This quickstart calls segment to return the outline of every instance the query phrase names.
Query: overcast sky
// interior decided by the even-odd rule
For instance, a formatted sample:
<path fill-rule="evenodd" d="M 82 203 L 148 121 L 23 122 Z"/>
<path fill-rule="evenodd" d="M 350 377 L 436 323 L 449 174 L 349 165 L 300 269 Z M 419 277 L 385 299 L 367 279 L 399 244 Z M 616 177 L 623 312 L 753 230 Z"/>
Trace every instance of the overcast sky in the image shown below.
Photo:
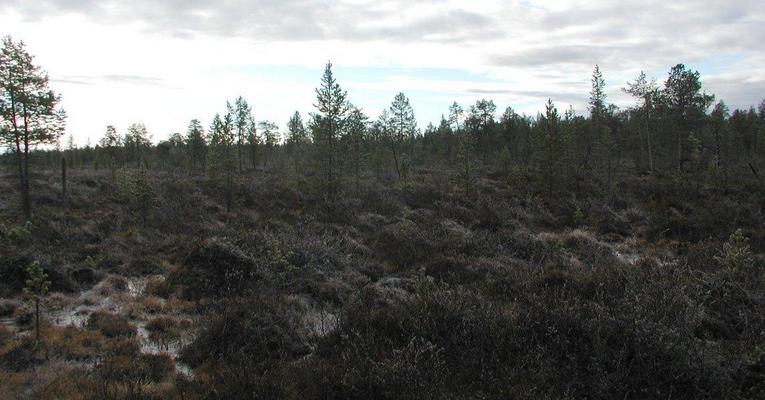
<path fill-rule="evenodd" d="M 534 115 L 549 96 L 562 109 L 571 104 L 580 114 L 585 112 L 592 68 L 597 62 L 605 75 L 609 100 L 623 107 L 632 104 L 619 90 L 642 69 L 662 83 L 670 67 L 680 62 L 701 73 L 704 87 L 732 107 L 747 107 L 765 98 L 765 0 L 516 1 L 314 0 L 104 0 L 0 0 L 0 34 L 23 40 L 40 65 L 49 72 L 53 89 L 61 93 L 69 116 L 68 129 L 81 144 L 101 138 L 107 124 L 114 124 L 122 134 L 131 122 L 144 122 L 156 141 L 175 131 L 184 132 L 190 119 L 199 118 L 206 127 L 215 112 L 224 111 L 226 100 L 242 95 L 252 104 L 257 120 L 269 119 L 284 127 L 292 112 L 310 113 L 325 62 L 332 60 L 340 85 L 349 92 L 349 100 L 375 118 L 400 90 L 409 95 L 420 125 L 437 121 L 454 100 L 466 105 L 480 98 L 493 99 L 501 112 L 506 106 Z"/>

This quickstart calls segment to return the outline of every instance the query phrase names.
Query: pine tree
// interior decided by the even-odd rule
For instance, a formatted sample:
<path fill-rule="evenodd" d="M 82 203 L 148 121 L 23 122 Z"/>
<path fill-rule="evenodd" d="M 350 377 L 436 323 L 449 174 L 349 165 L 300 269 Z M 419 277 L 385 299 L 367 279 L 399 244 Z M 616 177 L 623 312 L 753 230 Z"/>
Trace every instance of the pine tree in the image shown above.
<path fill-rule="evenodd" d="M 395 97 L 390 107 L 387 122 L 388 123 L 387 132 L 390 136 L 390 143 L 395 165 L 399 180 L 405 180 L 404 175 L 408 165 L 412 162 L 410 154 L 409 160 L 404 159 L 403 150 L 406 140 L 414 141 L 417 130 L 414 112 L 407 97 L 403 93 L 399 93 Z"/>
<path fill-rule="evenodd" d="M 131 177 L 133 178 L 131 200 L 134 212 L 140 216 L 143 225 L 145 225 L 150 214 L 154 206 L 155 196 L 154 191 L 145 169 L 141 168 Z"/>
<path fill-rule="evenodd" d="M 99 141 L 100 147 L 108 148 L 117 147 L 121 145 L 121 139 L 118 134 L 116 128 L 112 125 L 108 125 L 105 132 L 104 137 Z"/>
<path fill-rule="evenodd" d="M 339 139 L 349 107 L 346 100 L 347 92 L 341 89 L 332 72 L 332 64 L 327 62 L 320 87 L 316 89 L 317 101 L 314 106 L 318 112 L 312 118 L 311 128 L 317 153 L 318 165 L 321 176 L 321 184 L 325 202 L 334 203 L 340 189 L 338 165 L 340 157 L 339 146 Z"/>
<path fill-rule="evenodd" d="M 185 141 L 187 150 L 189 153 L 189 158 L 191 161 L 191 167 L 192 171 L 196 170 L 198 164 L 203 168 L 205 168 L 206 149 L 207 148 L 204 128 L 198 119 L 192 119 L 188 126 Z"/>
<path fill-rule="evenodd" d="M 368 117 L 363 113 L 361 109 L 352 106 L 347 120 L 344 138 L 348 148 L 349 161 L 349 165 L 353 175 L 356 191 L 359 191 L 361 175 L 362 175 L 363 161 L 365 157 L 363 146 L 367 131 L 367 123 Z"/>
<path fill-rule="evenodd" d="M 545 114 L 539 118 L 536 131 L 536 169 L 539 176 L 539 180 L 540 186 L 546 194 L 547 198 L 551 199 L 562 174 L 563 144 L 562 136 L 560 132 L 560 119 L 556 108 L 549 98 L 545 108 Z"/>
<path fill-rule="evenodd" d="M 61 180 L 62 194 L 62 198 L 66 199 L 67 195 L 66 183 L 67 181 L 67 174 L 66 176 L 67 167 L 66 158 L 62 156 L 61 161 Z"/>
<path fill-rule="evenodd" d="M 455 101 L 449 108 L 449 118 L 448 120 L 454 132 L 458 132 L 461 128 L 461 125 L 464 111 L 462 107 Z"/>
<path fill-rule="evenodd" d="M 109 159 L 110 181 L 111 185 L 115 185 L 117 180 L 117 169 L 116 164 L 114 160 L 114 158 L 109 158 Z"/>
<path fill-rule="evenodd" d="M 684 162 L 687 157 L 685 153 L 689 151 L 686 144 L 691 131 L 695 130 L 700 133 L 700 126 L 706 114 L 706 110 L 714 99 L 714 97 L 701 92 L 700 74 L 695 71 L 686 70 L 684 64 L 678 64 L 671 69 L 662 94 L 663 105 L 667 110 L 674 125 L 676 153 L 676 164 L 678 173 L 682 175 Z"/>
<path fill-rule="evenodd" d="M 574 175 L 573 160 L 574 158 L 572 152 L 575 143 L 577 139 L 576 135 L 577 127 L 577 117 L 572 105 L 569 105 L 569 108 L 565 111 L 563 120 L 561 122 L 561 135 L 562 157 L 561 163 L 563 171 L 562 175 L 564 179 L 563 185 L 566 186 L 570 179 Z"/>
<path fill-rule="evenodd" d="M 750 248 L 748 238 L 745 237 L 741 229 L 736 229 L 729 237 L 728 241 L 723 244 L 723 248 L 721 254 L 715 258 L 723 267 L 730 271 L 740 272 L 751 266 L 753 262 L 753 255 Z"/>
<path fill-rule="evenodd" d="M 504 179 L 508 179 L 510 175 L 512 162 L 512 156 L 507 146 L 503 146 L 499 154 L 498 158 L 499 170 L 501 175 Z"/>
<path fill-rule="evenodd" d="M 495 124 L 494 115 L 496 111 L 496 106 L 492 100 L 480 99 L 475 104 L 470 107 L 470 113 L 467 120 L 466 125 L 470 125 L 473 134 L 476 138 L 476 144 L 480 152 L 483 161 L 485 162 L 487 156 L 493 153 L 493 143 L 492 132 Z"/>
<path fill-rule="evenodd" d="M 231 110 L 231 106 L 229 104 L 229 113 L 234 114 L 234 122 L 236 133 L 237 156 L 239 172 L 241 173 L 243 169 L 242 163 L 243 155 L 243 147 L 249 132 L 249 125 L 253 118 L 252 110 L 247 101 L 240 96 L 235 101 L 235 109 Z"/>
<path fill-rule="evenodd" d="M 106 131 L 103 138 L 99 142 L 100 146 L 105 149 L 106 152 L 110 158 L 117 158 L 119 153 L 121 161 L 124 166 L 124 154 L 122 154 L 122 139 L 117 132 L 116 128 L 112 125 L 108 125 L 106 128 Z"/>
<path fill-rule="evenodd" d="M 123 141 L 127 154 L 128 152 L 127 158 L 135 161 L 137 167 L 139 167 L 144 160 L 148 151 L 151 146 L 151 135 L 149 134 L 145 125 L 141 123 L 134 123 L 129 126 Z"/>
<path fill-rule="evenodd" d="M 41 302 L 47 294 L 50 284 L 47 274 L 43 270 L 38 261 L 34 261 L 26 268 L 27 278 L 23 292 L 25 298 L 34 304 L 35 312 L 35 342 L 39 344 L 40 338 L 40 308 Z"/>
<path fill-rule="evenodd" d="M 222 179 L 223 183 L 227 210 L 231 211 L 233 203 L 233 172 L 236 167 L 236 161 L 232 149 L 235 143 L 235 139 L 233 118 L 232 114 L 226 113 L 222 119 L 219 113 L 215 115 L 210 129 L 210 152 L 209 173 L 211 178 L 215 180 Z"/>
<path fill-rule="evenodd" d="M 388 111 L 384 109 L 378 118 L 371 126 L 369 130 L 369 137 L 371 148 L 371 160 L 376 180 L 381 181 L 384 171 L 386 156 L 385 156 L 388 138 L 387 127 Z"/>
<path fill-rule="evenodd" d="M 596 157 L 596 161 L 600 166 L 605 167 L 606 159 L 610 154 L 609 146 L 605 143 L 603 143 L 603 139 L 608 139 L 609 134 L 607 123 L 607 110 L 605 88 L 605 82 L 602 76 L 599 66 L 595 65 L 591 80 L 591 90 L 589 99 L 591 128 L 588 136 L 585 140 L 585 147 L 584 166 L 588 168 L 593 157 Z"/>
<path fill-rule="evenodd" d="M 462 184 L 465 193 L 469 195 L 472 190 L 474 156 L 475 140 L 475 136 L 466 130 L 462 130 L 457 133 L 458 141 L 457 157 L 460 167 L 458 177 Z"/>
<path fill-rule="evenodd" d="M 31 148 L 38 144 L 54 144 L 64 131 L 65 113 L 57 107 L 61 97 L 48 88 L 49 80 L 47 73 L 34 64 L 33 57 L 26 51 L 24 42 L 14 42 L 10 35 L 2 39 L 3 48 L 0 52 L 0 145 L 7 145 L 14 155 L 18 170 L 22 212 L 28 220 L 31 216 L 30 186 L 29 179 L 29 161 Z"/>
<path fill-rule="evenodd" d="M 250 153 L 250 158 L 253 169 L 257 169 L 258 159 L 258 154 L 260 142 L 260 139 L 257 132 L 257 126 L 253 118 L 248 123 L 247 143 Z"/>
<path fill-rule="evenodd" d="M 641 132 L 646 141 L 649 164 L 649 170 L 652 175 L 654 171 L 654 165 L 653 150 L 651 138 L 651 123 L 652 113 L 654 106 L 655 99 L 658 95 L 658 88 L 655 80 L 647 80 L 645 72 L 641 71 L 634 83 L 627 83 L 627 88 L 622 89 L 643 103 L 638 108 L 642 123 Z"/>
<path fill-rule="evenodd" d="M 260 132 L 264 149 L 264 166 L 267 167 L 275 148 L 280 143 L 280 134 L 278 130 L 278 125 L 270 121 L 266 120 L 258 123 L 258 128 Z"/>
<path fill-rule="evenodd" d="M 300 172 L 300 160 L 302 159 L 304 152 L 304 148 L 308 142 L 307 132 L 301 116 L 299 112 L 297 110 L 290 118 L 287 124 L 286 146 L 287 146 L 289 154 L 292 158 L 294 167 L 296 173 Z"/>

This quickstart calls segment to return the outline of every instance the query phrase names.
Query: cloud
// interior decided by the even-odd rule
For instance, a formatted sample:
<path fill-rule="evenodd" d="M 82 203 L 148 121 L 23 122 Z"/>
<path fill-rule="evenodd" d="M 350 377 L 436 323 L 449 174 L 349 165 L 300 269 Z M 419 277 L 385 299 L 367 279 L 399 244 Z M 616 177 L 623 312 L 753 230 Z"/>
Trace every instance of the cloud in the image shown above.
<path fill-rule="evenodd" d="M 60 78 L 52 79 L 55 82 L 82 85 L 92 85 L 102 83 L 111 83 L 135 85 L 165 86 L 164 79 L 159 77 L 135 75 L 117 74 L 105 74 L 103 75 L 68 75 Z"/>
<path fill-rule="evenodd" d="M 100 77 L 102 79 L 108 81 L 124 83 L 132 84 L 136 84 L 157 85 L 163 82 L 162 78 L 148 76 L 128 75 L 111 74 L 107 74 Z"/>
<path fill-rule="evenodd" d="M 51 79 L 52 82 L 59 83 L 67 84 L 80 85 L 93 85 L 94 83 L 83 79 L 64 77 L 66 78 L 59 78 Z"/>
<path fill-rule="evenodd" d="M 150 31 L 188 38 L 203 34 L 246 37 L 253 40 L 304 41 L 326 40 L 371 41 L 379 40 L 407 42 L 417 41 L 460 42 L 485 38 L 502 34 L 494 17 L 461 8 L 443 8 L 443 1 L 398 1 L 380 5 L 377 1 L 357 0 L 333 0 L 320 2 L 308 0 L 269 0 L 253 1 L 231 0 L 135 0 L 131 1 L 61 0 L 10 0 L 5 7 L 21 13 L 26 19 L 39 21 L 46 17 L 64 14 L 77 14 L 86 16 L 95 22 L 111 24 L 140 21 Z"/>
<path fill-rule="evenodd" d="M 704 88 L 734 108 L 757 103 L 765 94 L 765 5 L 761 0 L 471 0 L 256 0 L 0 0 L 0 31 L 26 39 L 40 62 L 50 73 L 53 85 L 66 84 L 63 100 L 70 113 L 70 126 L 79 131 L 101 131 L 102 124 L 157 117 L 157 132 L 182 129 L 188 117 L 203 118 L 235 95 L 249 95 L 261 118 L 282 121 L 296 109 L 310 112 L 314 86 L 318 83 L 324 62 L 333 60 L 339 81 L 354 103 L 373 114 L 389 104 L 396 91 L 410 93 L 421 125 L 437 120 L 454 99 L 466 105 L 482 97 L 493 98 L 500 109 L 510 106 L 533 115 L 548 99 L 585 111 L 593 65 L 599 64 L 604 74 L 609 101 L 625 107 L 633 101 L 619 90 L 642 70 L 662 84 L 670 67 L 678 62 L 700 71 Z M 98 114 L 90 111 L 94 97 L 100 100 Z M 78 119 L 78 109 L 92 117 Z"/>

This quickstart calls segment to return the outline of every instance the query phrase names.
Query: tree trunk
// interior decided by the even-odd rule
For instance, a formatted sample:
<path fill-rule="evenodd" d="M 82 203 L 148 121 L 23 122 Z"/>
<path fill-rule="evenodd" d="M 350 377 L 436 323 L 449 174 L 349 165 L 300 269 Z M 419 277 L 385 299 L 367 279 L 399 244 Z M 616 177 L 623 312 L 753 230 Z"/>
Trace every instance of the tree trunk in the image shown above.
<path fill-rule="evenodd" d="M 35 324 L 35 340 L 36 344 L 39 343 L 40 339 L 40 309 L 39 305 L 40 301 L 39 297 L 35 299 L 35 311 L 36 315 Z"/>
<path fill-rule="evenodd" d="M 654 171 L 653 159 L 651 139 L 650 124 L 650 116 L 648 112 L 646 112 L 645 119 L 645 132 L 647 140 L 648 151 L 649 165 L 649 171 L 652 176 Z"/>
<path fill-rule="evenodd" d="M 240 133 L 238 140 L 237 146 L 238 156 L 238 163 L 239 173 L 241 174 L 243 169 L 242 162 L 242 144 L 241 135 Z"/>
<path fill-rule="evenodd" d="M 63 198 L 66 198 L 67 194 L 66 185 L 66 177 L 67 169 L 66 158 L 62 156 L 61 161 L 61 176 L 62 194 Z"/>
<path fill-rule="evenodd" d="M 17 120 L 16 103 L 14 93 L 10 92 L 11 104 L 11 117 L 16 147 L 16 156 L 19 173 L 19 178 L 22 212 L 28 221 L 31 217 L 31 209 L 30 205 L 27 180 L 28 178 L 25 167 L 26 163 L 21 149 L 22 142 Z"/>
<path fill-rule="evenodd" d="M 682 135 L 678 129 L 677 138 L 678 146 L 677 163 L 678 173 L 682 173 Z"/>
<path fill-rule="evenodd" d="M 29 218 L 26 212 L 27 208 L 27 200 L 24 195 L 25 182 L 24 167 L 21 145 L 21 141 L 19 136 L 17 134 L 16 139 L 16 158 L 18 167 L 19 181 L 19 189 L 21 196 L 21 201 L 22 209 L 26 218 Z"/>
<path fill-rule="evenodd" d="M 29 130 L 26 106 L 23 104 L 24 139 L 23 173 L 22 203 L 24 215 L 27 220 L 31 220 L 31 209 L 29 181 L 29 142 L 30 144 Z"/>

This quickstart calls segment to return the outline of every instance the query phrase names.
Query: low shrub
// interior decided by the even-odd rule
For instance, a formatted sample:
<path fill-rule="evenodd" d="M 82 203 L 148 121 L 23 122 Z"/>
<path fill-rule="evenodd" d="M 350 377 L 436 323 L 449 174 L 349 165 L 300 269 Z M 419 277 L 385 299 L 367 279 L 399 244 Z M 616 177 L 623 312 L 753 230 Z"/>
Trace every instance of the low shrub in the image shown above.
<path fill-rule="evenodd" d="M 91 314 L 85 326 L 89 329 L 97 331 L 109 338 L 122 337 L 132 337 L 136 335 L 136 328 L 124 317 L 102 311 L 98 311 Z"/>
<path fill-rule="evenodd" d="M 10 371 L 18 372 L 27 370 L 36 366 L 44 362 L 44 358 L 33 338 L 26 338 L 13 343 L 8 351 L 0 355 L 0 368 Z"/>
<path fill-rule="evenodd" d="M 247 292 L 253 290 L 262 279 L 263 275 L 253 259 L 233 245 L 223 241 L 213 239 L 199 244 L 185 259 L 181 266 L 170 274 L 168 278 L 169 284 L 181 287 L 181 297 L 188 299 L 199 299 L 205 297 L 220 298 L 245 294 Z"/>
<path fill-rule="evenodd" d="M 194 341 L 181 352 L 181 360 L 189 365 L 194 366 L 221 361 L 231 366 L 246 365 L 255 373 L 263 372 L 275 360 L 291 359 L 306 354 L 308 349 L 302 335 L 302 321 L 297 311 L 284 302 L 260 297 L 227 300 L 221 306 L 202 327 Z"/>
<path fill-rule="evenodd" d="M 172 317 L 160 316 L 151 319 L 146 323 L 145 328 L 149 333 L 149 339 L 156 343 L 166 347 L 172 344 L 180 342 L 182 337 L 181 326 L 180 322 L 176 319 Z"/>
<path fill-rule="evenodd" d="M 424 231 L 414 222 L 407 220 L 402 220 L 400 222 L 386 226 L 380 231 L 375 240 L 375 247 L 378 251 L 380 257 L 389 261 L 398 268 L 402 268 L 410 266 L 425 259 L 430 253 L 433 247 Z"/>
<path fill-rule="evenodd" d="M 12 316 L 19 305 L 17 302 L 9 300 L 0 300 L 0 317 L 7 317 Z"/>

